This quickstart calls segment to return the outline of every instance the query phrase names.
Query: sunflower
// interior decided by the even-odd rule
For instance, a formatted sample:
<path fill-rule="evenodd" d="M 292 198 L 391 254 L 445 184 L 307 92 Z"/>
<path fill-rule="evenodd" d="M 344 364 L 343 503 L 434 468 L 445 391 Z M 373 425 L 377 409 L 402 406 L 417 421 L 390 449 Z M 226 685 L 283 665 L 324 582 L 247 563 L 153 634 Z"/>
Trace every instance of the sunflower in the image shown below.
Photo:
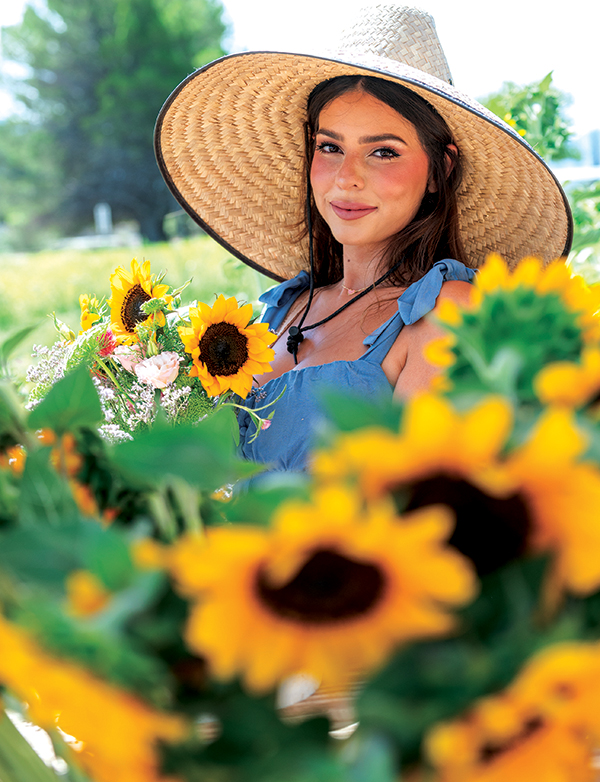
<path fill-rule="evenodd" d="M 159 311 L 151 315 L 146 315 L 141 306 L 152 299 L 163 297 L 168 290 L 169 286 L 157 283 L 155 276 L 150 274 L 150 261 L 145 261 L 141 266 L 134 258 L 131 263 L 131 273 L 127 272 L 123 267 L 118 267 L 110 277 L 111 291 L 111 296 L 108 302 L 111 309 L 111 329 L 119 344 L 131 344 L 138 341 L 136 326 L 151 319 L 155 319 L 158 325 L 164 325 L 165 320 L 163 311 Z"/>
<path fill-rule="evenodd" d="M 426 752 L 437 771 L 436 782 L 528 782 L 534 779 L 538 782 L 593 782 L 597 779 L 593 768 L 594 746 L 585 735 L 570 727 L 548 718 L 535 709 L 520 708 L 508 699 L 498 698 L 495 702 L 482 704 L 480 712 L 494 712 L 494 719 L 485 719 L 477 709 L 462 722 L 438 725 L 426 739 Z"/>
<path fill-rule="evenodd" d="M 160 772 L 160 760 L 156 747 L 156 741 L 177 741 L 184 738 L 184 722 L 175 715 L 159 712 L 131 694 L 97 678 L 73 663 L 50 656 L 21 628 L 0 617 L 0 682 L 27 704 L 31 720 L 49 731 L 57 726 L 78 741 L 73 755 L 96 782 L 169 782 Z"/>
<path fill-rule="evenodd" d="M 412 400 L 406 407 L 400 433 L 375 427 L 341 435 L 330 449 L 318 451 L 313 460 L 312 472 L 321 483 L 342 480 L 357 482 L 364 496 L 372 500 L 391 492 L 402 511 L 409 511 L 439 503 L 449 506 L 456 515 L 456 528 L 449 542 L 473 560 L 480 576 L 493 571 L 523 554 L 552 552 L 556 585 L 567 586 L 576 593 L 586 594 L 600 587 L 600 527 L 596 521 L 600 502 L 600 470 L 592 463 L 579 460 L 588 445 L 569 411 L 550 409 L 541 416 L 523 444 L 503 455 L 512 430 L 512 410 L 502 397 L 490 397 L 466 412 L 456 411 L 448 400 L 429 393 Z"/>
<path fill-rule="evenodd" d="M 560 404 L 572 407 L 581 407 L 591 403 L 597 402 L 600 395 L 600 348 L 589 346 L 582 351 L 580 362 L 558 362 L 550 364 L 543 368 L 535 378 L 534 386 L 539 399 L 545 404 Z"/>
<path fill-rule="evenodd" d="M 597 746 L 600 741 L 600 716 L 597 706 L 600 695 L 600 643 L 594 643 L 571 641 L 554 644 L 541 650 L 529 660 L 510 688 L 513 698 L 520 703 L 526 705 L 543 703 L 544 713 L 550 717 L 594 737 Z"/>
<path fill-rule="evenodd" d="M 229 389 L 244 399 L 251 389 L 253 375 L 270 371 L 274 352 L 269 346 L 277 339 L 265 323 L 250 324 L 253 309 L 251 304 L 239 307 L 234 297 L 226 299 L 221 294 L 213 306 L 200 302 L 197 308 L 189 308 L 191 327 L 183 327 L 178 330 L 186 351 L 192 355 L 193 363 L 189 376 L 198 377 L 209 396 L 218 396 Z"/>
<path fill-rule="evenodd" d="M 548 409 L 540 418 L 530 436 L 521 446 L 510 453 L 501 467 L 503 478 L 524 501 L 530 521 L 527 548 L 535 552 L 554 552 L 553 579 L 557 587 L 567 586 L 574 593 L 585 596 L 600 588 L 600 527 L 598 523 L 598 509 L 600 505 L 600 470 L 595 463 L 580 460 L 588 446 L 588 438 L 578 429 L 573 414 L 566 409 Z"/>
<path fill-rule="evenodd" d="M 79 295 L 79 302 L 81 311 L 80 326 L 80 335 L 91 328 L 100 318 L 100 314 L 98 313 L 99 303 L 96 297 L 86 294 Z"/>
<path fill-rule="evenodd" d="M 507 779 L 547 782 L 562 780 L 566 782 L 592 782 L 596 779 L 592 766 L 594 750 L 599 740 L 597 708 L 600 680 L 600 650 L 596 644 L 569 643 L 547 648 L 533 658 L 509 688 L 501 694 L 484 699 L 463 719 L 436 726 L 426 738 L 425 747 L 429 759 L 438 772 L 438 782 L 502 782 Z"/>
<path fill-rule="evenodd" d="M 589 287 L 581 276 L 573 274 L 563 260 L 559 259 L 545 265 L 537 258 L 524 258 L 512 271 L 499 255 L 490 254 L 475 279 L 474 306 L 480 304 L 485 296 L 502 291 L 515 291 L 520 288 L 532 290 L 540 297 L 553 295 L 559 297 L 567 309 L 578 316 L 579 325 L 583 332 L 585 340 L 596 340 L 600 335 L 600 321 L 597 314 L 600 309 L 600 291 L 597 287 Z"/>
<path fill-rule="evenodd" d="M 577 360 L 584 346 L 600 339 L 600 287 L 588 287 L 581 277 L 573 276 L 565 264 L 558 259 L 545 267 L 537 258 L 524 258 L 512 272 L 498 255 L 490 255 L 476 277 L 470 305 L 462 307 L 447 299 L 436 309 L 435 318 L 452 334 L 452 339 L 435 340 L 426 350 L 426 357 L 431 363 L 446 368 L 450 384 L 456 388 L 516 393 L 524 400 L 535 399 L 532 383 L 536 374 L 549 362 Z"/>
<path fill-rule="evenodd" d="M 329 686 L 345 687 L 354 676 L 380 665 L 395 645 L 408 640 L 442 635 L 450 632 L 455 623 L 447 608 L 472 599 L 476 588 L 470 565 L 457 553 L 444 545 L 452 526 L 450 514 L 438 507 L 399 520 L 389 502 L 378 503 L 364 511 L 354 493 L 336 487 L 317 492 L 312 503 L 289 502 L 278 508 L 271 529 L 241 526 L 207 529 L 206 539 L 185 539 L 174 546 L 169 568 L 181 591 L 194 601 L 186 633 L 188 647 L 208 660 L 215 676 L 223 680 L 240 674 L 251 691 L 265 692 L 290 675 L 303 672 Z"/>

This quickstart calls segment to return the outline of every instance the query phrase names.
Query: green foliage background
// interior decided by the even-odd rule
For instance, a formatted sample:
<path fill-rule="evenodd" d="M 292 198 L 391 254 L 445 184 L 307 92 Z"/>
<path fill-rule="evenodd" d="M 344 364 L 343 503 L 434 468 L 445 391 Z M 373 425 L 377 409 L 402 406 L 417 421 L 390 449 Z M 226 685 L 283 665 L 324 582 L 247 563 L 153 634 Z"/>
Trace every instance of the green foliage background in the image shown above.
<path fill-rule="evenodd" d="M 490 94 L 482 99 L 483 104 L 509 124 L 548 162 L 580 159 L 580 153 L 573 144 L 573 133 L 567 113 L 571 100 L 570 96 L 553 86 L 551 71 L 541 81 L 523 85 L 506 82 L 499 91 Z M 600 181 L 583 182 L 566 182 L 565 190 L 573 212 L 574 226 L 574 238 L 570 260 L 574 271 L 584 275 L 589 283 L 600 282 Z"/>
<path fill-rule="evenodd" d="M 50 235 L 69 235 L 85 229 L 91 222 L 94 204 L 108 201 L 115 220 L 136 220 L 144 237 L 150 241 L 164 240 L 163 217 L 176 206 L 156 167 L 152 145 L 153 126 L 161 106 L 175 86 L 197 67 L 224 54 L 220 41 L 225 32 L 219 0 L 104 0 L 100 2 L 61 0 L 48 0 L 45 6 L 27 6 L 22 23 L 2 30 L 3 57 L 25 67 L 26 77 L 12 80 L 5 73 L 3 80 L 24 112 L 0 124 L 0 172 L 6 184 L 0 196 L 0 221 L 12 228 L 13 247 L 39 249 Z"/>

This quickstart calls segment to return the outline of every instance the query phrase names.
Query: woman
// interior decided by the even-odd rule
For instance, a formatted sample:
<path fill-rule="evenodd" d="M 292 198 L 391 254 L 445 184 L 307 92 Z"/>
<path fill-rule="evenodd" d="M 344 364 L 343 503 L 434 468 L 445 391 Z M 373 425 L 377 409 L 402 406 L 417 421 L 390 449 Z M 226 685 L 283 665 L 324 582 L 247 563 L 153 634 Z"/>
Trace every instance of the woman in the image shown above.
<path fill-rule="evenodd" d="M 271 464 L 276 470 L 304 470 L 319 418 L 319 388 L 332 386 L 376 401 L 393 393 L 404 397 L 428 386 L 433 370 L 423 358 L 422 347 L 435 333 L 435 326 L 424 318 L 441 296 L 466 303 L 473 269 L 493 250 L 514 262 L 531 253 L 548 260 L 568 252 L 571 236 L 570 214 L 564 193 L 546 166 L 512 129 L 452 87 L 449 72 L 430 16 L 416 10 L 388 6 L 369 10 L 345 38 L 342 51 L 326 58 L 278 53 L 250 53 L 223 58 L 192 75 L 174 92 L 160 114 L 156 134 L 157 159 L 166 180 L 179 202 L 208 232 L 246 263 L 286 282 L 265 294 L 265 319 L 278 334 L 272 374 L 256 377 L 256 390 L 246 403 L 257 408 L 278 398 L 272 425 L 256 439 L 248 416 L 240 415 L 241 449 L 246 458 Z"/>

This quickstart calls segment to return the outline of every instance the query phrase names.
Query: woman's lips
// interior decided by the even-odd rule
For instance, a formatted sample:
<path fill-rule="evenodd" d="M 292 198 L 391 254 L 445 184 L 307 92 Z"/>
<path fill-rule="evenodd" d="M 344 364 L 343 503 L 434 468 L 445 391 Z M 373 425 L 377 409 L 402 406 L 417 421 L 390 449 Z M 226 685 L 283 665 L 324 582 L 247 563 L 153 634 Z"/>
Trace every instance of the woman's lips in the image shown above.
<path fill-rule="evenodd" d="M 347 220 L 354 220 L 369 214 L 378 208 L 366 204 L 343 202 L 330 202 L 330 205 L 335 214 L 342 219 Z"/>

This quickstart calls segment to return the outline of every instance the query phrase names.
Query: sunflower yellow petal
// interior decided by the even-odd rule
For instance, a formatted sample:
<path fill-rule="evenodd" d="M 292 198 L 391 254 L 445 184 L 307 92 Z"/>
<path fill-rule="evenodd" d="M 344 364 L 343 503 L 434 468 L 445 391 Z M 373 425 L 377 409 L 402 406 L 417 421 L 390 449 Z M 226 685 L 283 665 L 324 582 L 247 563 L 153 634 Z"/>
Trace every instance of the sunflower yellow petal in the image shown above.
<path fill-rule="evenodd" d="M 251 304 L 247 304 L 237 309 L 237 304 L 235 299 L 230 299 L 233 303 L 233 307 L 230 306 L 227 314 L 224 319 L 225 321 L 242 328 L 246 327 L 253 314 L 253 309 Z"/>
<path fill-rule="evenodd" d="M 425 443 L 432 438 L 446 439 L 452 433 L 454 421 L 450 405 L 444 398 L 432 394 L 424 393 L 415 398 L 406 410 L 404 427 L 407 437 L 412 437 L 414 433 L 419 432 Z"/>
<path fill-rule="evenodd" d="M 456 361 L 456 357 L 452 351 L 452 347 L 456 344 L 456 338 L 452 334 L 448 334 L 430 341 L 424 346 L 423 353 L 425 360 L 434 366 L 442 368 L 446 368 L 453 365 Z"/>
<path fill-rule="evenodd" d="M 521 260 L 517 265 L 513 271 L 511 289 L 519 287 L 535 288 L 539 281 L 542 270 L 541 260 L 533 257 L 528 257 Z"/>
<path fill-rule="evenodd" d="M 227 301 L 221 293 L 217 298 L 211 310 L 210 320 L 212 324 L 223 321 L 228 313 L 228 306 Z"/>
<path fill-rule="evenodd" d="M 239 373 L 234 376 L 228 381 L 227 386 L 237 394 L 244 399 L 250 391 L 252 386 L 252 375 L 245 373 Z"/>
<path fill-rule="evenodd" d="M 474 279 L 476 290 L 487 292 L 493 291 L 498 288 L 507 288 L 509 279 L 509 271 L 507 266 L 503 259 L 497 254 L 493 253 L 488 255 L 483 265 Z"/>
<path fill-rule="evenodd" d="M 491 397 L 473 408 L 464 415 L 461 436 L 461 451 L 466 454 L 466 461 L 470 464 L 488 463 L 498 453 L 507 439 L 511 430 L 513 422 L 513 413 L 512 408 L 508 401 L 501 397 Z M 483 431 L 486 435 L 481 437 Z"/>
<path fill-rule="evenodd" d="M 434 312 L 436 319 L 447 325 L 453 326 L 457 326 L 461 324 L 463 319 L 462 314 L 462 308 L 453 300 L 449 298 L 443 298 L 436 307 Z"/>
<path fill-rule="evenodd" d="M 594 389 L 594 385 L 600 390 L 600 373 L 594 384 L 589 384 L 586 380 L 583 367 L 571 362 L 556 362 L 545 367 L 539 372 L 534 381 L 534 388 L 538 397 L 543 404 L 559 404 L 573 406 L 581 406 L 586 402 L 590 394 Z"/>
<path fill-rule="evenodd" d="M 519 461 L 531 463 L 535 463 L 537 470 L 543 469 L 544 465 L 556 464 L 558 459 L 562 462 L 568 462 L 580 455 L 587 445 L 587 438 L 584 434 L 575 424 L 574 416 L 568 410 L 551 408 L 542 415 L 531 439 L 519 451 Z"/>

